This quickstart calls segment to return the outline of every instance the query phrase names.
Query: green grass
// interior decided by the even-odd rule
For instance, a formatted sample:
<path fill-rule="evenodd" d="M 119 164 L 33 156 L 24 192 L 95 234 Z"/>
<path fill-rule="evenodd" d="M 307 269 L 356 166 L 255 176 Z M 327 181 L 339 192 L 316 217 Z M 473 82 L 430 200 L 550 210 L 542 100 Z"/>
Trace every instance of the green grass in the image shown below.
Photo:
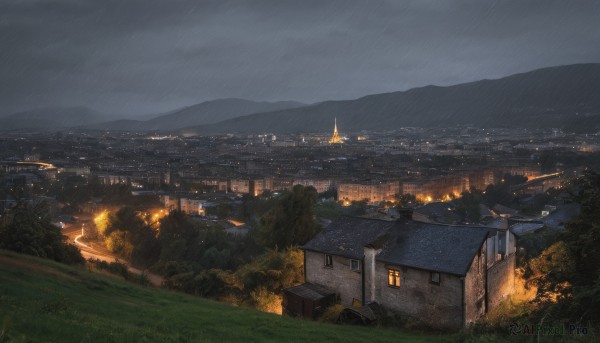
<path fill-rule="evenodd" d="M 299 342 L 307 343 L 320 342 L 423 342 L 447 341 L 453 337 L 408 333 L 397 330 L 366 327 L 342 326 L 277 316 L 187 295 L 154 288 L 147 288 L 128 283 L 120 279 L 91 272 L 82 267 L 72 267 L 44 260 L 0 250 L 0 343 L 15 341 L 40 342 Z"/>

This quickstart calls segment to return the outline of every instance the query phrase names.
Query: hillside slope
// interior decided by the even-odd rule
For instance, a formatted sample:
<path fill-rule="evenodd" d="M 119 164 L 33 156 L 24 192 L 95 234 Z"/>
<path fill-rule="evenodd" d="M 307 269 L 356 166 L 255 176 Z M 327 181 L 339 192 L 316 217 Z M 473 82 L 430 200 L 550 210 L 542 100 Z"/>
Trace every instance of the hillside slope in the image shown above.
<path fill-rule="evenodd" d="M 196 125 L 211 124 L 220 121 L 234 118 L 254 113 L 274 111 L 295 108 L 305 105 L 300 103 L 291 101 L 269 102 L 259 102 L 241 99 L 232 98 L 209 101 L 172 111 L 148 120 L 120 120 L 97 124 L 89 126 L 87 128 L 99 129 L 122 130 L 172 130 Z"/>
<path fill-rule="evenodd" d="M 354 100 L 340 101 L 330 101 L 298 108 L 250 115 L 213 124 L 185 129 L 184 133 L 247 132 L 307 132 L 330 131 L 336 116 L 340 132 L 356 132 L 362 130 L 391 130 L 409 126 L 422 127 L 440 127 L 460 125 L 469 125 L 483 127 L 522 127 L 526 128 L 555 127 L 574 130 L 581 129 L 593 131 L 600 129 L 600 63 L 571 65 L 546 68 L 493 80 L 484 80 L 446 87 L 430 86 L 405 91 L 371 95 Z M 584 128 L 577 124 L 582 118 L 586 119 Z"/>
<path fill-rule="evenodd" d="M 234 307 L 221 303 L 183 294 L 133 285 L 111 277 L 93 273 L 83 268 L 70 267 L 50 261 L 0 250 L 0 331 L 6 331 L 10 339 L 29 341 L 60 342 L 132 342 L 136 341 L 159 342 L 319 342 L 324 341 L 331 342 L 429 342 L 439 340 L 444 336 L 429 336 L 404 333 L 400 331 L 372 328 L 340 326 L 281 317 L 248 309 Z"/>

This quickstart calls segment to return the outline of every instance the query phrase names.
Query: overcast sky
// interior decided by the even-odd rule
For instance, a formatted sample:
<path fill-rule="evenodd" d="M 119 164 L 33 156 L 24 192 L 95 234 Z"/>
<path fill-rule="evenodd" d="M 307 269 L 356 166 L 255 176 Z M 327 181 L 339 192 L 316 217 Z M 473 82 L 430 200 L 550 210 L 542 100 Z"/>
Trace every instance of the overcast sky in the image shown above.
<path fill-rule="evenodd" d="M 600 1 L 515 0 L 511 1 L 391 0 L 387 1 L 343 0 L 201 1 L 169 0 L 0 0 L 0 114 L 46 106 L 87 106 L 102 112 L 129 115 L 158 113 L 212 99 L 231 97 L 268 101 L 293 100 L 309 103 L 325 100 L 356 98 L 368 94 L 402 90 L 430 84 L 448 85 L 485 78 L 497 78 L 542 67 L 585 62 L 600 62 Z"/>

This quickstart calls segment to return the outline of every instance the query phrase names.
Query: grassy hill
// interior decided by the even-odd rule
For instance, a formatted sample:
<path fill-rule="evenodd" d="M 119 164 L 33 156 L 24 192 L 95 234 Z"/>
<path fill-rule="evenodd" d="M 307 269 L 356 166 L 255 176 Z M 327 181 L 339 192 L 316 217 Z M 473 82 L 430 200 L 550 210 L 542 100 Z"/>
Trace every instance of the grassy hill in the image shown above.
<path fill-rule="evenodd" d="M 213 301 L 159 289 L 141 287 L 113 277 L 92 272 L 82 267 L 72 267 L 45 260 L 0 250 L 0 342 L 22 341 L 65 342 L 319 342 L 430 342 L 448 340 L 448 336 L 429 336 L 395 330 L 334 325 L 281 317 L 248 309 L 234 307 Z"/>

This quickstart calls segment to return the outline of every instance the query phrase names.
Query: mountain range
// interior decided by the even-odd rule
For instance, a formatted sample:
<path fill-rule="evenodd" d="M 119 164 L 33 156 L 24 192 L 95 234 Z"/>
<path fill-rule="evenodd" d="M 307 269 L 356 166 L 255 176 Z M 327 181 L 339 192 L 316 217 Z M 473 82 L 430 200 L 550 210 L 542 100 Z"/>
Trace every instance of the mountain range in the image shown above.
<path fill-rule="evenodd" d="M 295 108 L 305 105 L 301 103 L 292 101 L 266 102 L 257 102 L 248 100 L 231 98 L 209 101 L 169 112 L 148 120 L 118 120 L 89 126 L 89 128 L 99 129 L 120 130 L 155 131 L 175 130 L 192 126 L 217 123 L 217 122 L 242 116 L 254 113 L 267 112 Z"/>
<path fill-rule="evenodd" d="M 82 107 L 41 109 L 23 112 L 0 118 L 0 129 L 40 128 L 55 129 L 70 127 L 105 130 L 160 131 L 175 131 L 187 134 L 200 134 L 234 132 L 250 133 L 269 132 L 278 133 L 330 131 L 335 117 L 341 132 L 357 132 L 363 130 L 391 130 L 403 127 L 441 127 L 463 125 L 483 127 L 561 128 L 572 131 L 596 132 L 600 130 L 600 63 L 588 63 L 545 68 L 493 80 L 483 80 L 450 86 L 427 86 L 403 91 L 370 95 L 352 100 L 329 101 L 308 105 L 292 101 L 270 102 L 258 102 L 233 98 L 210 101 L 172 111 L 147 120 L 124 119 L 107 121 L 106 116 Z"/>
<path fill-rule="evenodd" d="M 341 132 L 356 132 L 362 130 L 389 130 L 404 127 L 440 127 L 462 125 L 482 127 L 566 128 L 572 130 L 585 130 L 593 132 L 600 130 L 600 64 L 578 64 L 540 69 L 495 80 L 484 80 L 445 87 L 429 86 L 398 92 L 371 95 L 353 100 L 323 102 L 318 104 L 266 113 L 260 113 L 187 129 L 185 133 L 242 132 L 307 132 L 330 131 L 335 117 Z"/>

